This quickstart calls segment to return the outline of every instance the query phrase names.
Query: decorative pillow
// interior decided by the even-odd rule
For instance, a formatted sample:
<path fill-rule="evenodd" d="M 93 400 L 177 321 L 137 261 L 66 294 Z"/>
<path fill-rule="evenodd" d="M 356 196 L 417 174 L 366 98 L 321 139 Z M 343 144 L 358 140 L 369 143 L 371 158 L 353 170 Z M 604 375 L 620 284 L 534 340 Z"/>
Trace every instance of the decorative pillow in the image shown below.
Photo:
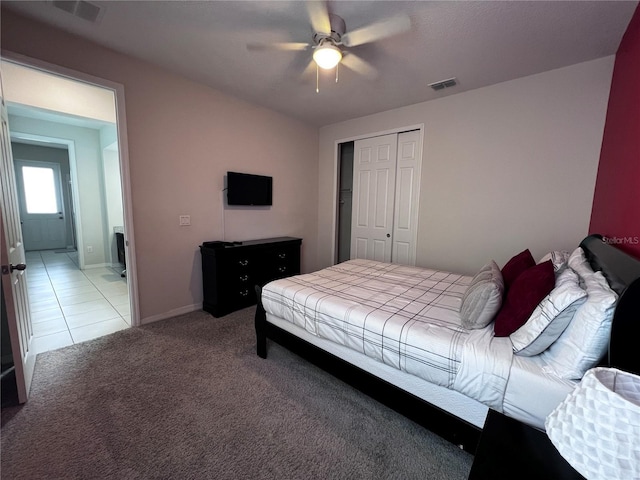
<path fill-rule="evenodd" d="M 556 342 L 552 344 L 548 350 L 542 353 L 543 358 L 556 372 L 561 378 L 577 380 L 581 378 L 588 369 L 594 367 L 605 354 L 607 350 L 610 334 L 613 314 L 617 300 L 617 295 L 609 286 L 601 272 L 593 272 L 580 247 L 571 254 L 568 264 L 580 277 L 585 286 L 588 296 L 585 302 L 577 310 L 572 321 Z"/>
<path fill-rule="evenodd" d="M 566 251 L 554 251 L 550 252 L 540 259 L 538 263 L 542 263 L 545 261 L 551 260 L 556 273 L 559 273 L 563 268 L 567 266 L 567 263 L 570 256 L 570 252 Z"/>
<path fill-rule="evenodd" d="M 504 265 L 501 272 L 504 280 L 505 292 L 507 292 L 518 276 L 526 270 L 536 265 L 536 264 L 529 250 L 526 249 L 513 257 Z"/>
<path fill-rule="evenodd" d="M 542 301 L 535 309 L 525 324 L 509 336 L 513 345 L 513 350 L 517 355 L 528 356 L 536 355 L 547 349 L 562 333 L 570 323 L 578 307 L 586 301 L 587 292 L 580 287 L 578 275 L 570 268 L 564 268 L 556 279 L 555 287 Z"/>
<path fill-rule="evenodd" d="M 494 330 L 495 336 L 500 337 L 508 336 L 524 324 L 531 315 L 536 307 L 551 291 L 555 284 L 555 277 L 551 260 L 528 268 L 518 276 L 508 291 L 502 307 L 495 320 Z"/>
<path fill-rule="evenodd" d="M 502 305 L 502 299 L 504 291 L 504 285 L 501 272 L 495 261 L 491 260 L 474 277 L 463 296 L 460 308 L 460 313 L 463 327 L 470 329 L 476 329 L 483 328 L 492 321 Z"/>

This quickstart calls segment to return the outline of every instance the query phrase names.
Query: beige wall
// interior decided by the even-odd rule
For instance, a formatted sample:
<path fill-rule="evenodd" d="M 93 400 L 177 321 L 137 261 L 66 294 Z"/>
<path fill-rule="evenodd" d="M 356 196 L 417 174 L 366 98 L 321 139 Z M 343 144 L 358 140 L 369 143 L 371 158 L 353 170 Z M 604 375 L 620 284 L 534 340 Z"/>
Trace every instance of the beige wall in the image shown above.
<path fill-rule="evenodd" d="M 536 259 L 553 248 L 571 249 L 587 234 L 614 59 L 610 56 L 600 59 L 436 100 L 324 127 L 320 131 L 318 266 L 331 265 L 334 240 L 334 194 L 336 141 L 415 124 L 425 125 L 417 256 L 417 264 L 471 274 L 492 257 L 501 265 L 521 249 L 530 248 Z"/>
<path fill-rule="evenodd" d="M 125 90 L 128 139 L 141 316 L 143 323 L 198 307 L 202 300 L 199 244 L 204 241 L 218 239 L 222 236 L 221 192 L 226 171 L 231 170 L 274 176 L 274 206 L 265 210 L 226 210 L 226 236 L 229 241 L 285 235 L 303 237 L 302 269 L 308 271 L 316 267 L 318 136 L 317 129 L 268 110 L 244 102 L 146 63 L 101 47 L 7 12 L 2 11 L 2 48 L 14 52 L 123 84 Z M 181 213 L 191 215 L 191 227 L 178 227 L 178 217 Z"/>

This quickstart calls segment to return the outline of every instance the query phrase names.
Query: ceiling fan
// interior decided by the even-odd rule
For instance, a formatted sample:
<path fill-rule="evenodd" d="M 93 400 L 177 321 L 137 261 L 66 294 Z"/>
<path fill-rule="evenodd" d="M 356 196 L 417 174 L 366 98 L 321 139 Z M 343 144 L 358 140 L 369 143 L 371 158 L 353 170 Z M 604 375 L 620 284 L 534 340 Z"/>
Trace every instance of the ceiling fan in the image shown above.
<path fill-rule="evenodd" d="M 410 29 L 411 23 L 407 15 L 401 14 L 392 17 L 349 32 L 343 19 L 337 15 L 329 12 L 326 1 L 307 1 L 306 5 L 313 33 L 312 43 L 292 42 L 266 43 L 250 43 L 246 45 L 249 50 L 270 50 L 301 51 L 309 49 L 313 50 L 312 59 L 309 66 L 316 66 L 316 91 L 319 92 L 318 83 L 318 68 L 327 70 L 336 68 L 336 83 L 338 80 L 338 65 L 340 64 L 370 78 L 374 78 L 378 75 L 376 69 L 367 62 L 348 50 L 349 48 L 384 39 L 404 32 Z"/>

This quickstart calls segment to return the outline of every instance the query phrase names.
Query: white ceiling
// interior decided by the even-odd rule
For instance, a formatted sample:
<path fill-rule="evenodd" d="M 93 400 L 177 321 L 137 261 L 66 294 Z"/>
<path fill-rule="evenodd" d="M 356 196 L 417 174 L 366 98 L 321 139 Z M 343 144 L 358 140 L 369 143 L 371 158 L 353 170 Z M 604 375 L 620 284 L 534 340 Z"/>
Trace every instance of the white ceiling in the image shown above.
<path fill-rule="evenodd" d="M 412 26 L 410 31 L 382 41 L 351 48 L 353 52 L 374 66 L 380 74 L 374 81 L 345 68 L 340 69 L 339 83 L 335 83 L 332 72 L 320 76 L 320 93 L 315 93 L 315 69 L 307 69 L 312 51 L 247 51 L 248 42 L 310 42 L 312 35 L 305 1 L 91 1 L 103 9 L 100 20 L 94 24 L 53 7 L 51 1 L 23 2 L 2 1 L 3 6 L 124 53 L 146 60 L 235 96 L 319 126 L 420 102 L 614 54 L 637 5 L 637 1 L 337 1 L 329 2 L 329 9 L 343 18 L 349 31 L 403 12 L 410 16 Z M 457 76 L 458 86 L 439 92 L 432 91 L 427 84 Z"/>

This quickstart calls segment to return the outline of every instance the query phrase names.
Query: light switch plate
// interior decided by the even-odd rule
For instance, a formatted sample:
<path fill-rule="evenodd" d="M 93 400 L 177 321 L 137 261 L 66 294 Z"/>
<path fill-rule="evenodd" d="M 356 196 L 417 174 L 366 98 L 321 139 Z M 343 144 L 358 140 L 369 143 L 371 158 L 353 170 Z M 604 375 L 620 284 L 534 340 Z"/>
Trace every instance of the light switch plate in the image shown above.
<path fill-rule="evenodd" d="M 182 226 L 190 226 L 191 224 L 190 219 L 190 215 L 180 215 L 179 218 L 179 225 Z"/>

